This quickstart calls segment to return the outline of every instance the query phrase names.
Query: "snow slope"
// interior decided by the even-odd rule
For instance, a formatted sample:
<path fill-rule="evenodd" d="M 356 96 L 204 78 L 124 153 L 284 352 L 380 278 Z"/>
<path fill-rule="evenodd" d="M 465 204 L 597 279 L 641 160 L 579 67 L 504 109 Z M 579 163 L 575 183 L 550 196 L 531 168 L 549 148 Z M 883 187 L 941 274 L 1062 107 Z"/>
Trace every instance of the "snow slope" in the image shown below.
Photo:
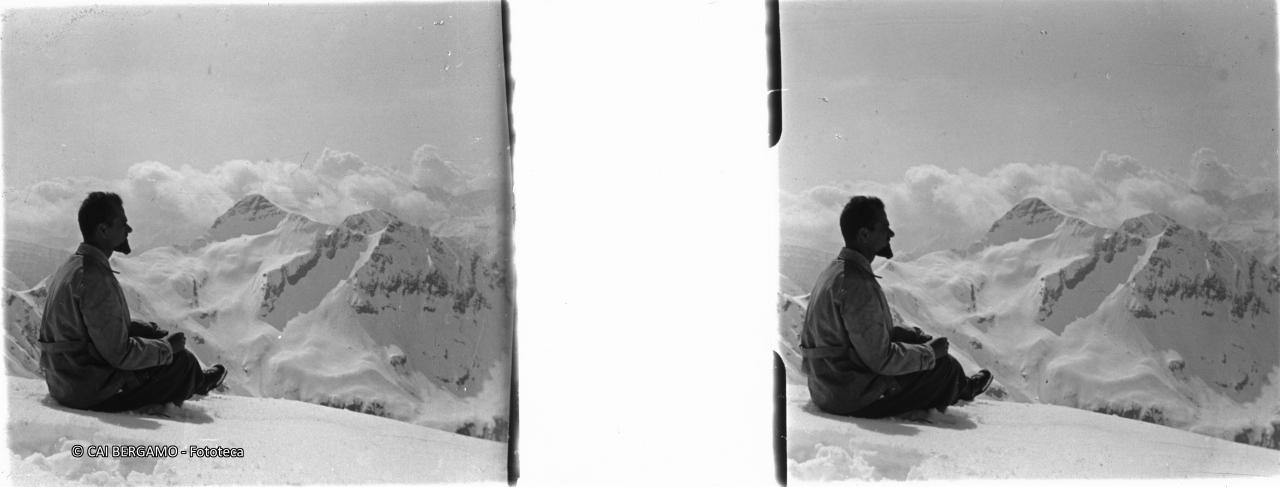
<path fill-rule="evenodd" d="M 805 385 L 787 386 L 787 462 L 789 482 L 845 480 L 926 480 L 986 478 L 1007 479 L 1206 478 L 1234 479 L 1280 475 L 1280 451 L 1269 450 L 1146 423 L 1059 406 L 996 401 L 984 398 L 962 406 L 949 408 L 945 414 L 934 411 L 922 419 L 863 419 L 824 414 L 812 405 Z"/>
<path fill-rule="evenodd" d="M 828 253 L 807 248 L 797 245 L 785 245 L 780 245 L 780 261 L 782 268 L 787 270 L 780 277 L 780 288 L 784 294 L 797 295 L 808 293 L 810 288 L 830 261 L 832 256 Z"/>
<path fill-rule="evenodd" d="M 50 399 L 43 380 L 9 377 L 8 478 L 14 485 L 45 485 L 57 483 L 112 484 L 310 484 L 474 482 L 506 482 L 506 444 L 468 437 L 384 418 L 288 400 L 214 395 L 185 403 L 181 409 L 170 405 L 159 415 L 97 413 L 63 408 Z M 173 458 L 105 458 L 73 457 L 73 446 L 176 445 L 180 451 L 192 446 L 242 448 L 243 458 L 194 458 L 181 454 Z"/>
<path fill-rule="evenodd" d="M 4 261 L 3 265 L 6 272 L 5 287 L 9 289 L 24 290 L 36 285 L 41 280 L 52 273 L 70 256 L 70 252 L 50 248 L 7 237 L 4 241 Z"/>

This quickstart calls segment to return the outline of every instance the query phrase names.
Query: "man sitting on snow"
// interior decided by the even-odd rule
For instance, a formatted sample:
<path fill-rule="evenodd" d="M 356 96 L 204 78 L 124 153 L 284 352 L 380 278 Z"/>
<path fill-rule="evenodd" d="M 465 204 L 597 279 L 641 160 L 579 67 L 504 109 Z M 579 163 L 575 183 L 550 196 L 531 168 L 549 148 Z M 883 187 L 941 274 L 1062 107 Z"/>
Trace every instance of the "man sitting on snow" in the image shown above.
<path fill-rule="evenodd" d="M 221 364 L 202 371 L 194 354 L 186 349 L 184 333 L 169 334 L 152 323 L 133 322 L 123 292 L 108 261 L 113 252 L 131 253 L 128 236 L 131 231 L 119 195 L 94 191 L 83 201 L 78 213 L 79 227 L 84 240 L 73 255 L 51 278 L 39 333 L 40 361 L 51 396 L 66 407 L 103 411 L 119 411 L 172 402 L 177 405 L 197 394 L 204 395 L 221 384 L 227 374 Z"/>
<path fill-rule="evenodd" d="M 889 241 L 893 237 L 882 201 L 875 197 L 855 196 L 845 206 L 840 217 L 840 225 L 845 247 L 820 276 L 810 296 L 801 333 L 800 346 L 812 400 L 821 410 L 834 414 L 876 418 L 935 408 L 942 411 L 961 400 L 970 401 L 986 390 L 992 380 L 990 372 L 984 369 L 967 378 L 959 362 L 949 354 L 946 337 L 933 338 L 916 327 L 912 329 L 894 325 L 886 298 L 869 265 L 876 256 L 891 258 L 893 254 Z"/>

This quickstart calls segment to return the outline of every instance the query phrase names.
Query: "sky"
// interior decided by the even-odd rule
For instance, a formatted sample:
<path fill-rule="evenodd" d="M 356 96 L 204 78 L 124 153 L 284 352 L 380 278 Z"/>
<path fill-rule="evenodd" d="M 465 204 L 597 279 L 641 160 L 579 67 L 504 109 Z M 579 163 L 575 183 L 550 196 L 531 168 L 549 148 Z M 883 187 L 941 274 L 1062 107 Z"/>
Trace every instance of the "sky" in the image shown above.
<path fill-rule="evenodd" d="M 90 186 L 119 191 L 129 205 L 161 194 L 181 217 L 205 227 L 244 193 L 271 191 L 269 197 L 291 199 L 302 207 L 326 184 L 364 205 L 411 211 L 409 189 L 395 186 L 432 176 L 424 161 L 470 176 L 491 176 L 507 163 L 507 107 L 500 9 L 496 2 L 260 6 L 125 6 L 10 10 L 4 20 L 3 47 L 4 187 L 12 235 L 39 232 L 46 223 L 66 231 L 67 212 Z M 162 207 L 141 216 L 165 216 Z M 47 218 L 29 215 L 53 208 Z M 320 167 L 327 148 L 331 158 Z"/>
<path fill-rule="evenodd" d="M 963 219 L 966 233 L 990 223 L 1019 199 L 1036 193 L 1071 209 L 1130 213 L 1161 210 L 1177 192 L 1214 186 L 1236 196 L 1273 187 L 1277 178 L 1276 35 L 1274 3 L 1267 1 L 1123 1 L 907 2 L 857 1 L 853 2 L 782 2 L 781 17 L 784 126 L 779 151 L 784 228 L 813 212 L 794 204 L 798 198 L 826 208 L 857 190 L 898 191 L 899 217 L 946 216 L 917 228 L 916 240 L 928 229 Z M 1126 184 L 1145 186 L 1140 197 L 1110 190 L 1081 195 L 1088 187 L 1122 184 L 1121 175 L 1139 179 Z M 1182 204 L 1186 218 L 1209 218 L 1190 209 L 1193 203 Z M 830 192 L 822 202 L 814 202 L 814 190 Z M 955 200 L 985 201 L 970 209 Z M 817 240 L 833 243 L 828 230 Z M 965 214 L 945 211 L 949 204 Z"/>

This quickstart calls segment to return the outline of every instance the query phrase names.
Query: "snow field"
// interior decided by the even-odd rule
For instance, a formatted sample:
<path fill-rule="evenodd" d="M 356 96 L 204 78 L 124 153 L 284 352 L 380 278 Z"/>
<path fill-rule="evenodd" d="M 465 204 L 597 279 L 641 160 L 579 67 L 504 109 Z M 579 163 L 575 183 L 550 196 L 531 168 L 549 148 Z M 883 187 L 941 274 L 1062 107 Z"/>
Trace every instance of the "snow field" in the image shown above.
<path fill-rule="evenodd" d="M 63 408 L 49 399 L 43 381 L 9 377 L 9 457 L 12 481 L 18 485 L 45 485 L 53 482 L 104 485 L 141 484 L 194 484 L 323 483 L 327 484 L 366 483 L 505 482 L 506 445 L 378 417 L 294 401 L 216 395 L 185 403 L 181 408 L 166 406 L 161 416 L 88 412 Z M 183 450 L 190 446 L 243 448 L 244 458 L 104 458 L 74 457 L 73 446 L 174 445 Z"/>
<path fill-rule="evenodd" d="M 867 419 L 829 415 L 814 408 L 804 385 L 788 385 L 786 407 L 788 426 L 787 450 L 789 481 L 798 483 L 839 480 L 926 480 L 987 478 L 1004 479 L 1221 478 L 1280 476 L 1280 452 L 1145 423 L 1061 406 L 993 401 L 984 398 L 941 413 L 932 411 L 919 422 L 899 418 Z"/>

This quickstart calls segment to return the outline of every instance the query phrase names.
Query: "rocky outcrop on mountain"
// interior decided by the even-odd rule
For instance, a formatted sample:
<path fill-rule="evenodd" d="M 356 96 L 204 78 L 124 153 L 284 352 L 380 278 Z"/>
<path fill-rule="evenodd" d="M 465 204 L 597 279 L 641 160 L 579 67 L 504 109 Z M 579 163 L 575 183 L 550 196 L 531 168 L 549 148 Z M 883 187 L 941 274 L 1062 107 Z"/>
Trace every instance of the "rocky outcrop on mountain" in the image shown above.
<path fill-rule="evenodd" d="M 1043 277 L 1040 307 L 1037 312 L 1037 322 L 1058 334 L 1074 320 L 1091 314 L 1114 289 L 1128 277 L 1144 250 L 1144 240 L 1139 236 L 1123 232 L 1113 232 L 1097 235 L 1087 253 L 1073 260 L 1064 267 Z"/>
<path fill-rule="evenodd" d="M 1156 347 L 1175 350 L 1184 358 L 1188 372 L 1204 379 L 1237 400 L 1250 400 L 1257 397 L 1266 375 L 1280 360 L 1280 332 L 1276 311 L 1280 303 L 1280 280 L 1275 279 L 1275 268 L 1267 268 L 1252 256 L 1231 246 L 1210 240 L 1204 233 L 1175 224 L 1168 227 L 1155 240 L 1152 250 L 1128 283 L 1131 297 L 1131 310 L 1137 323 Z"/>
<path fill-rule="evenodd" d="M 483 259 L 480 254 L 453 249 L 443 240 L 434 238 L 427 230 L 393 219 L 381 231 L 369 235 L 372 245 L 367 255 L 353 272 L 349 281 L 356 291 L 352 305 L 375 340 L 400 344 L 411 368 L 432 371 L 432 377 L 459 393 L 473 391 L 495 359 L 506 352 L 509 328 L 494 325 L 507 319 L 506 273 L 498 262 Z"/>
<path fill-rule="evenodd" d="M 258 317 L 282 330 L 288 321 L 301 313 L 315 308 L 328 293 L 342 279 L 348 276 L 362 253 L 368 249 L 367 236 L 341 228 L 318 224 L 310 225 L 302 224 L 292 229 L 295 235 L 312 237 L 310 244 L 288 261 L 263 273 L 262 296 Z"/>
<path fill-rule="evenodd" d="M 1244 428 L 1237 432 L 1231 439 L 1238 443 L 1248 444 L 1267 448 L 1280 450 L 1280 421 L 1275 421 L 1264 427 L 1250 427 Z"/>
<path fill-rule="evenodd" d="M 5 354 L 7 370 L 10 374 L 25 377 L 43 377 L 39 364 L 40 351 L 36 345 L 40 322 L 40 311 L 36 299 L 44 294 L 42 289 L 20 292 L 4 288 L 5 340 Z"/>

